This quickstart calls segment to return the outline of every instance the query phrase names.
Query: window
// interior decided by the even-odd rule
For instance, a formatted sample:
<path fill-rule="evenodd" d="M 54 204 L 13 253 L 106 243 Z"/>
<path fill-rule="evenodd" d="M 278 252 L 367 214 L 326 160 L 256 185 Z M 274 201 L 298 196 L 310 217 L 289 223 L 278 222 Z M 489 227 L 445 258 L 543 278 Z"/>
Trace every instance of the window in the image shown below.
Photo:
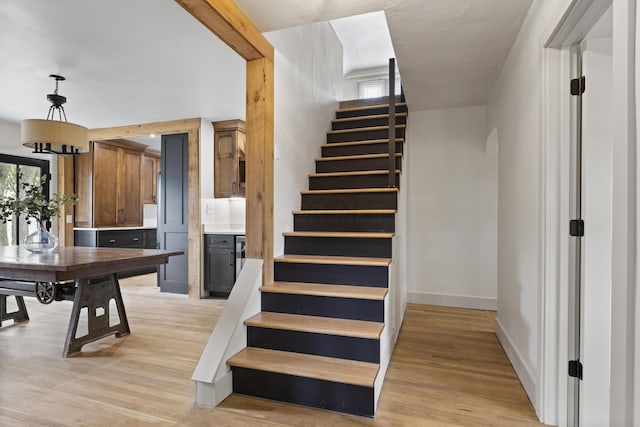
<path fill-rule="evenodd" d="M 389 81 L 387 77 L 378 77 L 376 78 L 372 78 L 365 80 L 359 80 L 357 84 L 358 88 L 358 98 L 360 99 L 375 98 L 388 96 L 389 86 Z M 399 77 L 396 77 L 395 82 L 395 94 L 399 96 L 402 92 L 401 81 Z"/>
<path fill-rule="evenodd" d="M 358 82 L 358 95 L 360 99 L 375 98 L 385 96 L 387 96 L 388 92 L 387 85 L 387 80 L 383 78 L 378 79 L 364 80 Z"/>
<path fill-rule="evenodd" d="M 20 197 L 19 190 L 21 182 L 18 182 L 18 172 L 22 173 L 22 180 L 34 184 L 39 184 L 42 175 L 49 175 L 49 161 L 8 155 L 0 154 L 0 196 L 16 196 Z M 28 225 L 24 218 L 20 218 L 18 221 L 14 220 L 8 222 L 4 224 L 0 223 L 0 246 L 14 245 L 18 244 L 29 234 L 37 230 L 38 224 L 32 223 Z M 44 188 L 45 195 L 49 193 L 49 183 L 47 179 Z"/>

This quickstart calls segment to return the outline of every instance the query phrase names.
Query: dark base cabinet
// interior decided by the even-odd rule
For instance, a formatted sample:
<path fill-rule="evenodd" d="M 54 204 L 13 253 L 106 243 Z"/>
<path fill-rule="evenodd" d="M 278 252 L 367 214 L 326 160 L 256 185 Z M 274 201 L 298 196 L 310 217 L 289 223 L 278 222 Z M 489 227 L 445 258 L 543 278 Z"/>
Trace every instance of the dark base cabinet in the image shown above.
<path fill-rule="evenodd" d="M 90 247 L 138 248 L 141 249 L 157 249 L 157 242 L 156 229 L 140 229 L 118 230 L 109 229 L 105 230 L 88 229 L 84 230 L 77 228 L 74 232 L 74 238 L 75 246 Z M 122 278 L 145 274 L 154 273 L 157 271 L 156 267 L 149 267 L 149 268 L 133 270 L 116 274 L 118 278 Z"/>
<path fill-rule="evenodd" d="M 209 234 L 204 236 L 204 287 L 213 297 L 228 297 L 232 289 L 236 279 L 236 263 L 239 262 L 236 246 L 237 235 Z"/>

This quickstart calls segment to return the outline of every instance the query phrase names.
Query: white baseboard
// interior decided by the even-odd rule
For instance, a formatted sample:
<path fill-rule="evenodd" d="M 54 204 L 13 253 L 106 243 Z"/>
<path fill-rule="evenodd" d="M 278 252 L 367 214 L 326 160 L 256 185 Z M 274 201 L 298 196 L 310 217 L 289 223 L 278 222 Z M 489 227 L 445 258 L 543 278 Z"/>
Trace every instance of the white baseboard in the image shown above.
<path fill-rule="evenodd" d="M 534 376 L 528 366 L 515 346 L 512 340 L 506 332 L 498 317 L 496 320 L 496 335 L 505 352 L 515 371 L 533 406 L 537 412 L 536 389 L 536 381 Z"/>
<path fill-rule="evenodd" d="M 408 292 L 408 303 L 428 305 L 436 305 L 441 306 L 465 308 L 497 311 L 497 298 L 476 297 L 457 295 L 453 295 L 418 292 Z"/>

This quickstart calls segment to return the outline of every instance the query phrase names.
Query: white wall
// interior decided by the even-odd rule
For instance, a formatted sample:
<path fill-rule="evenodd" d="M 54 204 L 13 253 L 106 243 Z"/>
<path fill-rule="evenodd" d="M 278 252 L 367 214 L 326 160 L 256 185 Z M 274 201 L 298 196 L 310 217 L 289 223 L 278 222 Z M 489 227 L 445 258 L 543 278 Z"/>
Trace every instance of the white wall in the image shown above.
<path fill-rule="evenodd" d="M 497 227 L 497 155 L 485 151 L 487 138 L 485 105 L 461 108 L 410 112 L 408 134 L 411 146 L 411 154 L 408 158 L 407 269 L 408 302 L 486 309 L 496 309 Z"/>
<path fill-rule="evenodd" d="M 541 328 L 543 265 L 542 249 L 544 232 L 542 225 L 544 209 L 542 188 L 541 155 L 543 136 L 543 99 L 544 44 L 569 4 L 568 0 L 550 2 L 533 2 L 520 32 L 509 54 L 499 78 L 492 92 L 488 106 L 488 124 L 490 129 L 496 128 L 499 140 L 498 219 L 498 284 L 497 288 L 498 310 L 496 331 L 534 406 L 538 410 L 538 381 L 541 375 L 540 366 L 541 350 L 540 346 Z"/>
<path fill-rule="evenodd" d="M 342 47 L 330 25 L 325 22 L 266 33 L 265 35 L 275 48 L 275 100 L 274 121 L 275 143 L 274 182 L 274 255 L 282 255 L 284 248 L 283 232 L 293 230 L 293 221 L 292 210 L 300 209 L 301 197 L 299 192 L 308 188 L 308 173 L 314 172 L 314 158 L 320 156 L 320 145 L 326 142 L 326 133 L 330 128 L 330 123 L 337 107 L 337 100 L 341 99 L 342 83 Z"/>

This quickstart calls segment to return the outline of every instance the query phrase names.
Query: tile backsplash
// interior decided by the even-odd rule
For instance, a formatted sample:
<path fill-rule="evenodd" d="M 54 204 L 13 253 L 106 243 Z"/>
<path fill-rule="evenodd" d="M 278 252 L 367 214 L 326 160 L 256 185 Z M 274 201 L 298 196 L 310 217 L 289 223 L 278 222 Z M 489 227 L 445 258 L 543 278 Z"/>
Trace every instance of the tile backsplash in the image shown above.
<path fill-rule="evenodd" d="M 245 225 L 246 206 L 245 199 L 241 198 L 210 198 L 208 199 L 201 199 L 202 219 L 202 224 L 211 224 L 229 226 Z"/>

